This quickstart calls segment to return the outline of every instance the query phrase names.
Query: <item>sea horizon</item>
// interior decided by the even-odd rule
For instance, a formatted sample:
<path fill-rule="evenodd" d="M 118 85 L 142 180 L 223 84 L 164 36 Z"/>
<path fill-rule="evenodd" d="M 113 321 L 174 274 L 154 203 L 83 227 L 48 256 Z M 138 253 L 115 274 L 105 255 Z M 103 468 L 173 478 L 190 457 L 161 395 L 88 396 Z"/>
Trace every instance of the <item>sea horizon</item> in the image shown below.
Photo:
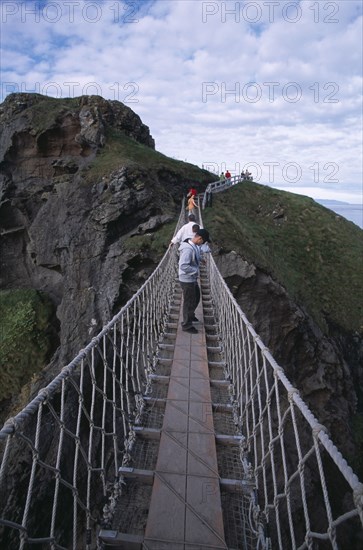
<path fill-rule="evenodd" d="M 355 224 L 363 230 L 363 204 L 356 204 L 333 200 L 325 199 L 314 199 L 315 201 Z"/>

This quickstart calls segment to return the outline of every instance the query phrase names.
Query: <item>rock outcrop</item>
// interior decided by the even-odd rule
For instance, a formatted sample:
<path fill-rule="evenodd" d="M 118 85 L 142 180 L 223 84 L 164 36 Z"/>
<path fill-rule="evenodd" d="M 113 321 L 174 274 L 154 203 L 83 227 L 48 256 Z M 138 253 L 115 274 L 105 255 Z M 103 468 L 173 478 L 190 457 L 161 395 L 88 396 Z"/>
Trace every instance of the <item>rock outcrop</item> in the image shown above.
<path fill-rule="evenodd" d="M 88 342 L 140 286 L 156 265 L 163 252 L 156 253 L 147 246 L 147 239 L 151 242 L 153 233 L 170 221 L 170 232 L 177 219 L 185 186 L 199 180 L 201 187 L 213 179 L 209 173 L 191 165 L 163 157 L 170 164 L 162 165 L 159 158 L 154 167 L 121 154 L 125 148 L 137 146 L 146 157 L 156 156 L 154 141 L 148 129 L 131 109 L 116 101 L 108 101 L 96 96 L 58 100 L 34 94 L 15 94 L 8 96 L 0 108 L 0 253 L 2 261 L 0 289 L 30 288 L 41 291 L 51 299 L 57 309 L 60 345 L 50 367 L 45 370 L 40 384 L 44 384 Z M 108 163 L 94 171 L 105 151 L 111 149 L 112 170 Z M 133 239 L 144 235 L 146 244 L 141 251 L 132 246 Z M 116 142 L 118 149 L 112 158 L 112 147 Z"/>

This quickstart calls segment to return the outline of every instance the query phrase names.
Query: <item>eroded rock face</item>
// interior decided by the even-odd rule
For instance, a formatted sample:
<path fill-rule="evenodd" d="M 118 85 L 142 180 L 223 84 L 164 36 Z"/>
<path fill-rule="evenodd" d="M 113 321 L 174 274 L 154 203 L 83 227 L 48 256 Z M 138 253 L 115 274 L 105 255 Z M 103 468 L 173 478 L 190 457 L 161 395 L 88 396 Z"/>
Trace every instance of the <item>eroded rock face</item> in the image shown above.
<path fill-rule="evenodd" d="M 97 96 L 87 96 L 62 101 L 33 94 L 11 94 L 0 107 L 0 253 L 2 261 L 0 289 L 31 288 L 45 292 L 56 306 L 60 329 L 60 347 L 40 384 L 47 382 L 110 320 L 117 310 L 141 285 L 157 264 L 159 258 L 148 249 L 136 253 L 125 244 L 132 236 L 149 234 L 172 220 L 176 222 L 185 185 L 191 184 L 176 170 L 160 168 L 153 172 L 133 163 L 132 167 L 121 164 L 115 171 L 106 170 L 94 180 L 88 176 L 89 166 L 105 145 L 107 131 L 120 130 L 127 136 L 154 150 L 154 141 L 148 129 L 131 109 L 116 101 L 107 101 Z"/>

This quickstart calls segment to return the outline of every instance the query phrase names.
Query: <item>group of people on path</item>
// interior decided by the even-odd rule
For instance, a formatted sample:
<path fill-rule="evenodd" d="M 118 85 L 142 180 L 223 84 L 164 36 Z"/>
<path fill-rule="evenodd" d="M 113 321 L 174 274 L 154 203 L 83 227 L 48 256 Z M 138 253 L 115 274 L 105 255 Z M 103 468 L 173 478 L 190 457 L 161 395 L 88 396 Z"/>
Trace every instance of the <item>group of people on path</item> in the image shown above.
<path fill-rule="evenodd" d="M 232 177 L 229 171 L 228 170 L 224 173 L 223 171 L 220 176 L 220 181 L 224 183 L 224 182 L 228 184 L 229 185 L 231 185 L 231 177 Z"/>
<path fill-rule="evenodd" d="M 248 180 L 251 181 L 253 180 L 252 173 L 248 171 L 248 169 L 245 170 L 247 171 L 242 171 L 241 174 L 241 179 L 244 181 Z"/>
<path fill-rule="evenodd" d="M 181 227 L 171 241 L 170 246 L 179 245 L 179 256 L 178 277 L 183 296 L 183 311 L 182 330 L 191 334 L 197 334 L 198 330 L 193 325 L 193 323 L 199 322 L 195 315 L 195 311 L 200 301 L 200 289 L 198 281 L 200 266 L 203 261 L 203 253 L 210 252 L 208 244 L 210 240 L 209 232 L 196 223 L 196 218 L 194 208 L 198 208 L 194 198 L 197 193 L 193 187 L 188 193 L 188 222 Z"/>
<path fill-rule="evenodd" d="M 221 182 L 226 183 L 230 186 L 232 182 L 231 179 L 232 178 L 231 174 L 228 169 L 226 172 L 222 172 L 219 178 Z M 248 169 L 245 170 L 247 171 L 242 171 L 241 174 L 240 178 L 243 182 L 247 180 L 252 181 L 252 173 L 248 171 Z"/>

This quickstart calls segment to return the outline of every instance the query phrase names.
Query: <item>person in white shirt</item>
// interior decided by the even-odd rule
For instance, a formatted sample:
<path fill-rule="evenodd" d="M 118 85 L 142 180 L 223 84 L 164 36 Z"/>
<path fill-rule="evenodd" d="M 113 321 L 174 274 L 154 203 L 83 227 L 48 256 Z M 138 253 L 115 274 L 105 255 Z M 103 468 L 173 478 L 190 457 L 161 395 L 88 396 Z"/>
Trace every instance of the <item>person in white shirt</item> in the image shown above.
<path fill-rule="evenodd" d="M 195 233 L 199 228 L 199 224 L 196 224 L 196 220 L 195 215 L 191 214 L 188 218 L 189 222 L 183 225 L 172 239 L 170 245 L 179 244 L 183 242 L 187 239 L 190 238 L 190 239 L 194 237 Z M 194 226 L 194 231 L 192 230 Z"/>

